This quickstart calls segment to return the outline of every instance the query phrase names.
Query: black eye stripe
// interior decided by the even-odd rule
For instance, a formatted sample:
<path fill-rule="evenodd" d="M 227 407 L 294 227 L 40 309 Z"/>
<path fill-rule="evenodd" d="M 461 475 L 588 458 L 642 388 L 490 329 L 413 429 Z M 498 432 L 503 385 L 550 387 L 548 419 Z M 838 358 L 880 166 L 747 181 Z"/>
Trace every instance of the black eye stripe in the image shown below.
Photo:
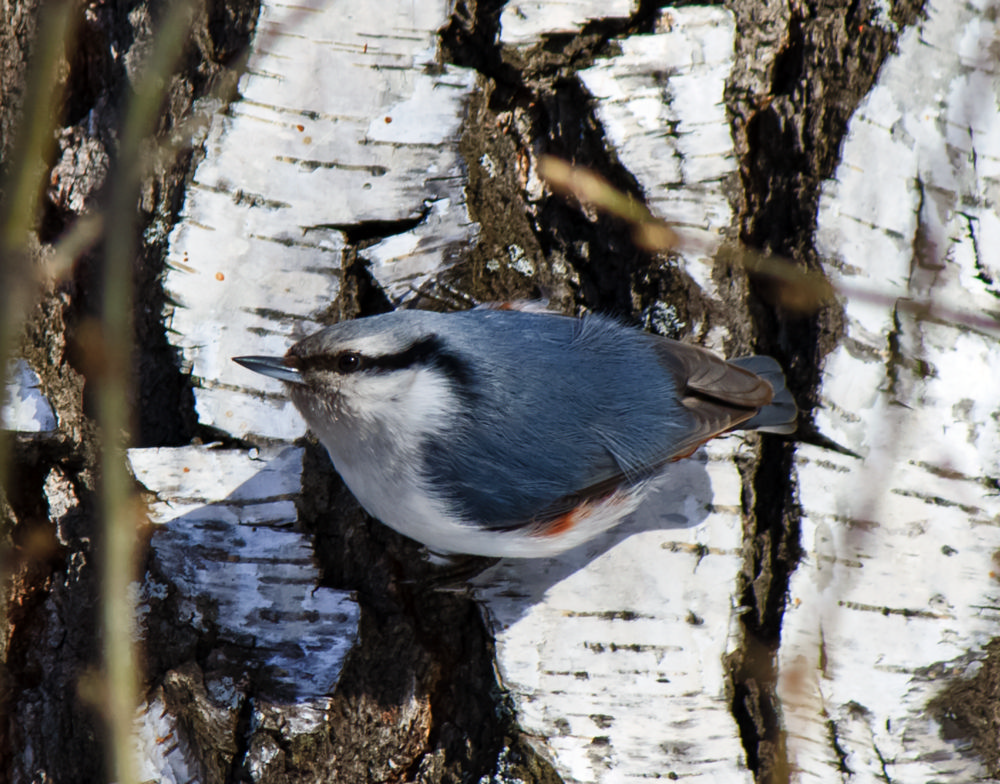
<path fill-rule="evenodd" d="M 442 370 L 444 374 L 464 387 L 471 385 L 471 374 L 466 362 L 445 349 L 443 341 L 434 334 L 417 341 L 405 350 L 397 353 L 377 356 L 369 356 L 355 350 L 344 350 L 332 355 L 294 357 L 294 366 L 304 372 L 311 370 L 333 372 L 344 375 L 360 371 L 387 372 L 418 366 L 434 365 Z"/>
<path fill-rule="evenodd" d="M 367 360 L 360 352 L 352 351 L 343 351 L 332 355 L 323 355 L 300 357 L 293 357 L 295 367 L 302 372 L 316 371 L 343 374 L 354 373 L 367 367 Z"/>

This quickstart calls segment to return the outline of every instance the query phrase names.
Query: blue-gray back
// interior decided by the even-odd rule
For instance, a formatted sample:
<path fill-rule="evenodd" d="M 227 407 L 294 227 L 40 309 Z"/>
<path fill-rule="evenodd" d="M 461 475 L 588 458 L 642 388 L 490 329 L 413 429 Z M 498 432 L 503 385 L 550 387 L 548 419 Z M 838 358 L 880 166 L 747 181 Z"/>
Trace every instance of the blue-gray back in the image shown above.
<path fill-rule="evenodd" d="M 425 470 L 461 514 L 486 526 L 504 527 L 521 523 L 568 495 L 618 476 L 635 481 L 672 456 L 696 426 L 695 418 L 678 402 L 678 384 L 662 357 L 662 340 L 604 317 L 590 316 L 581 320 L 544 314 L 479 309 L 458 314 L 427 314 L 426 328 L 433 330 L 460 361 L 470 364 L 472 372 L 455 374 L 457 389 L 469 403 L 471 414 L 456 416 L 443 440 L 425 447 Z"/>

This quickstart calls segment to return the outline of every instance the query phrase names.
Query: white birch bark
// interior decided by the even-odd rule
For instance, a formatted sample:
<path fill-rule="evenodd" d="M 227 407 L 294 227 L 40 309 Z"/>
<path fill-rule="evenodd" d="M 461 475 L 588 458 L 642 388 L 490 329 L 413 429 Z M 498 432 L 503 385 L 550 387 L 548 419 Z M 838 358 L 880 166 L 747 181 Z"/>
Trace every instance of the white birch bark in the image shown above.
<path fill-rule="evenodd" d="M 966 741 L 944 740 L 926 705 L 950 678 L 971 674 L 984 645 L 1000 631 L 1000 589 L 994 559 L 1000 545 L 1000 500 L 995 483 L 1000 473 L 1000 323 L 997 319 L 1000 225 L 996 209 L 1000 188 L 1000 83 L 995 55 L 998 5 L 989 2 L 973 4 L 930 3 L 926 18 L 901 35 L 898 53 L 887 61 L 875 86 L 852 118 L 835 178 L 826 185 L 819 210 L 817 240 L 833 282 L 843 285 L 847 332 L 843 344 L 826 359 L 817 421 L 822 432 L 863 456 L 860 461 L 809 447 L 800 447 L 796 466 L 802 506 L 802 544 L 808 554 L 793 576 L 780 656 L 782 693 L 791 759 L 799 781 L 973 781 L 985 775 L 979 760 L 963 752 Z M 939 308 L 924 315 L 905 310 L 908 303 Z M 878 292 L 873 302 L 851 294 Z"/>
<path fill-rule="evenodd" d="M 406 226 L 365 250 L 373 276 L 393 300 L 402 303 L 476 238 L 476 228 L 466 213 L 457 141 L 464 104 L 476 78 L 471 71 L 436 65 L 436 35 L 451 9 L 447 3 L 348 4 L 320 3 L 289 5 L 265 1 L 238 100 L 212 117 L 202 160 L 187 191 L 182 218 L 171 236 L 165 287 L 173 304 L 166 316 L 170 334 L 194 380 L 199 421 L 235 435 L 293 440 L 306 429 L 277 384 L 234 365 L 230 357 L 246 353 L 282 355 L 292 341 L 318 329 L 320 316 L 338 294 L 344 230 L 369 224 Z M 294 497 L 300 490 L 301 450 L 264 450 L 259 454 L 192 447 L 131 451 L 133 472 L 157 496 L 151 519 L 159 526 L 151 542 L 160 574 L 146 577 L 144 592 L 180 591 L 190 612 L 186 620 L 196 628 L 248 648 L 248 669 L 262 668 L 284 716 L 277 730 L 287 743 L 316 730 L 356 632 L 359 611 L 347 593 L 320 588 L 309 539 L 297 526 Z M 142 768 L 152 778 L 184 780 L 198 772 L 186 765 L 185 736 L 156 694 L 137 718 Z M 266 767 L 267 749 L 255 749 L 252 763 Z"/>
<path fill-rule="evenodd" d="M 194 447 L 178 449 L 130 449 L 129 461 L 136 478 L 157 495 L 148 515 L 156 527 L 150 542 L 156 573 L 145 575 L 144 592 L 150 598 L 170 590 L 179 593 L 180 620 L 204 633 L 213 632 L 219 639 L 248 648 L 248 666 L 259 673 L 267 693 L 288 700 L 320 697 L 332 691 L 356 632 L 359 609 L 348 593 L 317 586 L 320 577 L 309 540 L 296 526 L 297 515 L 294 498 L 300 491 L 302 449 L 287 447 L 245 451 Z"/>
<path fill-rule="evenodd" d="M 167 323 L 195 382 L 199 421 L 236 435 L 252 434 L 289 439 L 304 433 L 304 424 L 275 381 L 261 380 L 231 362 L 231 356 L 249 353 L 282 355 L 292 341 L 318 329 L 318 320 L 337 295 L 345 230 L 369 223 L 415 222 L 366 250 L 373 275 L 393 301 L 404 301 L 434 274 L 456 260 L 460 249 L 474 242 L 477 230 L 465 209 L 463 169 L 456 150 L 461 117 L 476 76 L 466 69 L 438 66 L 436 35 L 451 11 L 448 2 L 380 4 L 313 3 L 290 5 L 264 2 L 247 70 L 240 83 L 240 99 L 213 118 L 202 161 L 187 192 L 182 220 L 172 232 L 165 288 L 175 304 Z"/>
<path fill-rule="evenodd" d="M 729 710 L 723 659 L 739 642 L 733 591 L 741 565 L 740 478 L 731 457 L 740 440 L 728 438 L 692 459 L 670 466 L 649 498 L 624 525 L 559 557 L 537 561 L 504 561 L 477 581 L 496 636 L 499 674 L 514 698 L 521 727 L 567 781 L 610 782 L 647 780 L 652 774 L 734 782 L 754 780 L 744 763 L 738 732 Z"/>
<path fill-rule="evenodd" d="M 535 2 L 515 2 L 505 5 L 501 18 L 501 41 L 506 44 L 517 45 L 530 45 L 538 42 L 541 36 L 554 33 L 577 33 L 588 21 L 609 17 L 627 17 L 636 10 L 636 4 L 630 0 L 539 0 Z"/>
<path fill-rule="evenodd" d="M 284 716 L 282 735 L 287 742 L 315 731 L 328 707 L 329 699 L 357 633 L 360 610 L 350 593 L 318 586 L 320 577 L 309 537 L 298 526 L 294 497 L 301 491 L 302 449 L 287 446 L 248 451 L 215 449 L 208 447 L 134 449 L 129 451 L 129 464 L 136 478 L 157 497 L 149 506 L 149 520 L 155 525 L 150 541 L 152 569 L 143 576 L 141 611 L 149 613 L 151 604 L 173 595 L 178 616 L 172 622 L 241 652 L 240 664 L 219 678 L 206 674 L 204 685 L 214 704 L 207 712 L 237 711 L 239 684 L 235 673 L 242 669 L 244 678 L 254 677 L 258 698 L 280 706 Z M 138 755 L 145 779 L 185 782 L 204 778 L 185 730 L 164 702 L 161 687 L 142 705 L 135 718 Z"/>
<path fill-rule="evenodd" d="M 8 363 L 5 376 L 5 384 L 0 401 L 0 425 L 3 429 L 21 434 L 44 434 L 54 432 L 58 426 L 57 418 L 51 404 L 42 391 L 39 376 L 25 359 L 17 359 Z"/>
<path fill-rule="evenodd" d="M 668 467 L 657 490 L 628 523 L 581 548 L 542 562 L 504 562 L 480 579 L 485 606 L 494 623 L 499 670 L 518 707 L 520 725 L 568 782 L 642 782 L 654 775 L 730 782 L 751 781 L 727 694 L 723 658 L 739 644 L 736 580 L 742 565 L 741 480 L 732 456 L 742 441 L 732 438 L 711 444 L 706 454 Z M 646 192 L 649 206 L 662 217 L 676 221 L 696 249 L 684 254 L 685 267 L 711 297 L 715 292 L 709 261 L 734 217 L 724 192 L 725 178 L 735 171 L 735 156 L 722 94 L 733 62 L 734 22 L 730 12 L 715 8 L 665 9 L 654 34 L 633 36 L 621 42 L 622 52 L 582 72 L 580 78 L 593 95 L 606 138 Z"/>
<path fill-rule="evenodd" d="M 710 298 L 717 295 L 712 259 L 722 240 L 722 233 L 731 229 L 734 215 L 727 194 L 728 178 L 736 173 L 736 159 L 724 97 L 725 84 L 733 66 L 735 25 L 732 13 L 717 7 L 694 7 L 665 9 L 659 17 L 655 34 L 630 36 L 621 42 L 622 54 L 602 60 L 579 74 L 583 84 L 596 100 L 595 108 L 608 141 L 622 162 L 644 189 L 648 207 L 658 216 L 670 221 L 686 241 L 678 250 L 686 270 Z"/>
<path fill-rule="evenodd" d="M 826 185 L 817 237 L 832 279 L 881 298 L 845 297 L 847 340 L 826 362 L 818 422 L 821 432 L 863 455 L 863 461 L 801 446 L 796 465 L 806 557 L 794 575 L 779 661 L 783 715 L 796 781 L 971 779 L 982 770 L 953 743 L 945 742 L 925 709 L 938 675 L 964 672 L 996 629 L 997 585 L 990 558 L 1000 545 L 995 487 L 1000 452 L 997 332 L 944 318 L 917 319 L 892 304 L 899 298 L 961 303 L 968 310 L 995 310 L 999 269 L 989 252 L 1000 236 L 995 212 L 1000 144 L 997 65 L 987 55 L 996 39 L 995 6 L 968 4 L 959 9 L 929 6 L 929 16 L 908 32 L 852 123 L 835 180 Z M 435 33 L 451 9 L 407 3 L 398 8 L 266 6 L 241 101 L 215 121 L 171 247 L 171 328 L 197 382 L 201 421 L 233 434 L 291 439 L 304 429 L 274 383 L 247 375 L 228 361 L 236 353 L 281 354 L 295 338 L 313 329 L 337 290 L 343 227 L 424 217 L 418 225 L 367 250 L 374 276 L 396 302 L 444 267 L 476 235 L 464 208 L 462 168 L 456 150 L 464 97 L 474 89 L 475 77 L 459 68 L 434 69 Z M 502 563 L 476 583 L 497 636 L 498 673 L 513 697 L 519 723 L 567 781 L 616 782 L 675 776 L 722 782 L 751 781 L 725 686 L 723 658 L 741 644 L 734 589 L 742 561 L 738 438 L 730 438 L 665 472 L 662 489 L 625 526 L 559 559 Z M 609 142 L 643 188 L 653 209 L 693 233 L 698 250 L 681 255 L 687 270 L 710 298 L 716 293 L 707 261 L 734 219 L 724 191 L 736 163 L 722 94 L 733 57 L 735 26 L 729 13 L 717 8 L 665 9 L 656 33 L 623 40 L 621 53 L 581 73 Z M 502 41 L 527 46 L 545 32 L 579 29 L 592 17 L 629 11 L 538 3 L 504 10 Z"/>

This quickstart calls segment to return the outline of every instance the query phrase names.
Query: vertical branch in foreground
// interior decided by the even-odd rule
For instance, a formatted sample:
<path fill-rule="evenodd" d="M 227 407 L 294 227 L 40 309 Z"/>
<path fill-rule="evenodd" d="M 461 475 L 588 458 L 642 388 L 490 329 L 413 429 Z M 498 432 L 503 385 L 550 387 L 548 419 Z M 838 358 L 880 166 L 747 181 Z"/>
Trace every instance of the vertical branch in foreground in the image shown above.
<path fill-rule="evenodd" d="M 0 213 L 0 378 L 6 378 L 6 362 L 20 328 L 38 293 L 39 276 L 32 263 L 30 236 L 35 228 L 49 160 L 55 144 L 54 131 L 62 101 L 65 73 L 65 56 L 74 35 L 76 17 L 76 0 L 64 0 L 43 9 L 16 140 L 8 152 L 11 163 L 6 173 Z M 0 428 L 0 487 L 7 476 L 8 440 L 6 432 Z M 5 385 L 0 390 L 0 405 L 6 394 Z"/>
<path fill-rule="evenodd" d="M 140 184 L 145 168 L 142 155 L 156 150 L 151 141 L 164 94 L 190 29 L 193 1 L 179 0 L 166 8 L 152 51 L 126 108 L 116 175 L 112 183 L 107 225 L 116 227 L 106 235 L 103 291 L 101 376 L 98 397 L 98 417 L 103 448 L 101 461 L 105 551 L 103 561 L 102 618 L 105 652 L 106 717 L 109 729 L 109 760 L 113 778 L 120 784 L 131 784 L 137 780 L 132 744 L 133 718 L 138 699 L 139 676 L 134 646 L 135 603 L 131 585 L 136 578 L 136 528 L 140 517 L 126 468 L 125 435 L 129 429 L 128 415 L 130 396 L 133 325 L 132 314 L 133 257 L 136 251 L 136 213 Z"/>
<path fill-rule="evenodd" d="M 55 130 L 65 82 L 65 56 L 75 33 L 76 0 L 61 0 L 42 8 L 15 139 L 5 150 L 0 141 L 0 155 L 7 154 L 0 189 L 0 628 L 8 628 L 13 569 L 10 548 L 16 522 L 7 494 L 12 438 L 3 421 L 3 406 L 7 398 L 7 362 L 24 322 L 40 292 L 38 271 L 34 264 L 31 237 L 36 227 L 49 161 L 55 145 Z M 16 82 L 17 77 L 8 70 L 4 78 Z M 2 641 L 3 654 L 7 653 L 9 638 Z"/>

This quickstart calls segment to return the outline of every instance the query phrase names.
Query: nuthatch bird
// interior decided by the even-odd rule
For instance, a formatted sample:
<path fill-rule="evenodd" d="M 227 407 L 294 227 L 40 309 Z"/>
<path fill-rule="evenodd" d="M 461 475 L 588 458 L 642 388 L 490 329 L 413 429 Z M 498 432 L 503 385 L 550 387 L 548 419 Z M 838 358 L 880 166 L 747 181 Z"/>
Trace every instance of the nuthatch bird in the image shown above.
<path fill-rule="evenodd" d="M 779 365 L 771 357 L 753 356 L 726 361 L 706 350 L 627 327 L 610 318 L 592 315 L 580 319 L 543 312 L 480 308 L 454 313 L 402 310 L 333 325 L 295 344 L 283 358 L 252 356 L 234 358 L 242 366 L 284 382 L 296 407 L 328 451 L 336 469 L 363 507 L 382 522 L 437 552 L 520 557 L 551 556 L 579 544 L 616 524 L 641 503 L 650 479 L 664 464 L 688 456 L 707 440 L 735 429 L 783 433 L 794 432 L 797 410 Z"/>

